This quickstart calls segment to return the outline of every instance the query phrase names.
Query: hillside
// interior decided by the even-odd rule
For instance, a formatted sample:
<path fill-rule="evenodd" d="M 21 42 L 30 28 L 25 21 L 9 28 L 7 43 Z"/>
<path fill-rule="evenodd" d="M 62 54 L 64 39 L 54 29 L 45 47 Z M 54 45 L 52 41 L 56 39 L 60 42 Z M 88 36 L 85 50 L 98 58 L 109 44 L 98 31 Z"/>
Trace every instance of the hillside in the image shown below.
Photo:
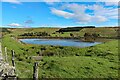
<path fill-rule="evenodd" d="M 2 48 L 4 49 L 5 46 L 8 48 L 8 55 L 9 63 L 11 63 L 11 51 L 9 50 L 15 50 L 16 70 L 19 78 L 32 78 L 32 75 L 33 63 L 36 61 L 32 59 L 29 57 L 35 56 L 39 56 L 39 51 L 46 55 L 44 56 L 42 61 L 38 61 L 39 63 L 39 78 L 77 78 L 117 78 L 118 76 L 118 69 L 119 71 L 118 64 L 119 60 L 118 59 L 118 41 L 116 40 L 97 45 L 95 46 L 83 48 L 70 47 L 56 46 L 50 46 L 36 45 L 32 45 L 20 43 L 15 39 L 11 37 L 9 36 L 11 35 L 7 35 L 2 38 Z M 55 56 L 46 56 L 51 53 L 55 54 L 53 55 Z M 3 54 L 4 52 L 4 50 L 3 49 Z M 23 72 L 24 70 L 24 74 Z"/>
<path fill-rule="evenodd" d="M 26 33 L 34 33 L 45 32 L 49 34 L 48 38 L 49 37 L 55 37 L 53 38 L 58 37 L 70 37 L 68 38 L 72 37 L 81 38 L 79 37 L 84 37 L 85 33 L 94 34 L 99 34 L 100 36 L 99 37 L 114 38 L 118 38 L 118 36 L 119 28 L 117 27 L 100 27 L 96 28 L 83 28 L 77 31 L 69 31 L 69 30 L 66 32 L 57 32 L 62 29 L 58 28 L 17 28 L 19 29 L 15 28 L 9 28 L 8 31 L 12 32 L 13 36 L 20 38 L 24 37 L 26 36 L 18 36 L 23 34 Z M 77 26 L 76 30 L 78 28 Z"/>

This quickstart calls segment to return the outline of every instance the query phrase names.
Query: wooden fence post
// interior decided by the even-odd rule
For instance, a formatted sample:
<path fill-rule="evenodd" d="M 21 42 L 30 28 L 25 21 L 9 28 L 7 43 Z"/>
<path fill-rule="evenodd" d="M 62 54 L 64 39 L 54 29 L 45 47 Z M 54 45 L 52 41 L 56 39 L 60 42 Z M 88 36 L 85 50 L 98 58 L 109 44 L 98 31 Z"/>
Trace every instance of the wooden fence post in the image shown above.
<path fill-rule="evenodd" d="M 8 62 L 7 55 L 7 47 L 5 47 L 5 58 L 6 62 Z"/>
<path fill-rule="evenodd" d="M 38 80 L 38 62 L 35 62 L 33 68 L 33 80 Z"/>
<path fill-rule="evenodd" d="M 14 50 L 12 50 L 12 64 L 14 68 L 15 66 L 15 62 L 14 59 L 15 61 L 14 56 Z"/>
<path fill-rule="evenodd" d="M 12 54 L 12 64 L 14 68 L 14 74 L 15 72 L 15 63 L 14 52 L 15 54 L 14 50 L 11 50 Z"/>

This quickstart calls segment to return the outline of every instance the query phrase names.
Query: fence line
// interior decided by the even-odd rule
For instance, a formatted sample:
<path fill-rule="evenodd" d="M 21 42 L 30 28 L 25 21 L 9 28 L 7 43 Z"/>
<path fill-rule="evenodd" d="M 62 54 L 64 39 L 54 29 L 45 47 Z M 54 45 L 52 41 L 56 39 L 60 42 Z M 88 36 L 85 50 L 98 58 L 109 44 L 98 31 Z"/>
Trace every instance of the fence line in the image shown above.
<path fill-rule="evenodd" d="M 16 69 L 15 64 L 16 66 L 15 61 L 15 51 L 13 50 L 11 50 L 12 58 L 11 57 L 12 63 L 12 65 L 14 69 L 14 73 L 15 75 L 14 76 L 6 75 L 6 78 L 10 79 L 8 78 L 10 77 L 15 77 L 13 79 L 17 80 L 17 76 L 15 76 L 16 74 Z M 38 67 L 39 63 L 38 62 L 34 62 L 33 71 L 33 80 L 38 80 L 38 70 L 39 68 Z M 8 62 L 7 56 L 8 57 L 7 51 L 7 47 L 5 47 L 5 61 Z"/>
<path fill-rule="evenodd" d="M 7 47 L 5 47 L 5 60 L 8 64 L 7 53 Z"/>
<path fill-rule="evenodd" d="M 33 80 L 38 80 L 38 62 L 35 62 L 33 68 Z"/>

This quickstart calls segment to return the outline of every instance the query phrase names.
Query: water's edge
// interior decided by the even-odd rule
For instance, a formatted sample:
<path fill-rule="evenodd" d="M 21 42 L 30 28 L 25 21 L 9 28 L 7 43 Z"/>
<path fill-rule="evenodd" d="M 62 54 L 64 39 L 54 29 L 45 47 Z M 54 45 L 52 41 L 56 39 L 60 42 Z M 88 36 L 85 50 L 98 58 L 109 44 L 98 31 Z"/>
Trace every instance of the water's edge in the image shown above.
<path fill-rule="evenodd" d="M 44 45 L 52 45 L 57 46 L 55 45 L 64 46 L 69 46 L 82 47 L 87 47 L 92 46 L 103 43 L 101 42 L 84 42 L 80 40 L 74 39 L 19 39 L 21 42 L 29 44 L 33 44 Z"/>

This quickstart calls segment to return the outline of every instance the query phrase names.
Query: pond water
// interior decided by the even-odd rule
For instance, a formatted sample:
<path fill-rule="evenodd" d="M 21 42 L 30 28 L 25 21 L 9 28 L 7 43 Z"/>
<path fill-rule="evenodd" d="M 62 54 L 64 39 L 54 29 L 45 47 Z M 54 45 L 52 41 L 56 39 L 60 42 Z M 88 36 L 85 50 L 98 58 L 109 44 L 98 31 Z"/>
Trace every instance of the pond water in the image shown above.
<path fill-rule="evenodd" d="M 33 44 L 46 45 L 54 45 L 65 46 L 69 46 L 82 47 L 86 47 L 95 45 L 103 43 L 101 42 L 84 42 L 79 40 L 67 39 L 20 39 L 20 41 L 21 41 L 28 44 Z"/>

